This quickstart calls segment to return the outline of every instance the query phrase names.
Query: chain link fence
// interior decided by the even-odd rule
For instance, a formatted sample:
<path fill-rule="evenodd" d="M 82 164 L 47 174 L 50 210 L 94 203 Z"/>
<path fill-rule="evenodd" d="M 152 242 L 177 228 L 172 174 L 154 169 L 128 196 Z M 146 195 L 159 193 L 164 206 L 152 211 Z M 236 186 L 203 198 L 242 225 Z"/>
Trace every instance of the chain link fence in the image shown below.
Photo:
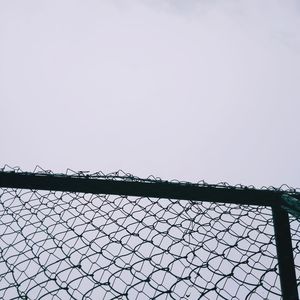
<path fill-rule="evenodd" d="M 0 192 L 0 299 L 209 299 L 281 299 L 280 280 L 272 213 L 272 209 L 266 206 L 246 205 L 132 196 L 37 190 L 1 187 Z M 296 269 L 297 285 L 300 285 L 300 265 L 299 220 L 290 216 L 290 222 L 293 252 Z"/>

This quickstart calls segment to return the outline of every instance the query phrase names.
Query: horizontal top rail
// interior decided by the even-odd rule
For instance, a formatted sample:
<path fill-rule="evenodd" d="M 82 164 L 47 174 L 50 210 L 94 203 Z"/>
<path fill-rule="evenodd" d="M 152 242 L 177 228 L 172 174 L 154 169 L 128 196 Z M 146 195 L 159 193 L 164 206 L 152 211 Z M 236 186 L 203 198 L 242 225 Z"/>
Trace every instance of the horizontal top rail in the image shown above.
<path fill-rule="evenodd" d="M 184 200 L 203 201 L 225 203 L 232 203 L 246 205 L 273 206 L 282 205 L 282 197 L 286 192 L 279 190 L 267 190 L 243 187 L 222 186 L 205 184 L 197 184 L 144 179 L 125 177 L 124 178 L 118 177 L 115 179 L 112 177 L 97 177 L 79 174 L 73 175 L 23 172 L 0 172 L 0 187 L 5 188 L 11 188 L 73 192 L 99 194 L 107 194 L 142 197 L 164 198 Z M 299 198 L 297 192 L 294 197 Z"/>

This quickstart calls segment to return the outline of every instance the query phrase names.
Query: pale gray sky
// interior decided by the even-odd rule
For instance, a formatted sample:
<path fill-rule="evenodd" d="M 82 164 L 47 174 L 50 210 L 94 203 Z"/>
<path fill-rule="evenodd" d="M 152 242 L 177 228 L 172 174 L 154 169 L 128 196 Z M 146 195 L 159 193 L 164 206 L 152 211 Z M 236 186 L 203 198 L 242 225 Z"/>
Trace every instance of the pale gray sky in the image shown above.
<path fill-rule="evenodd" d="M 204 179 L 212 183 L 227 181 L 232 184 L 279 185 L 285 182 L 295 187 L 300 186 L 300 161 L 299 157 L 300 139 L 300 4 L 297 0 L 193 1 L 145 1 L 102 1 L 90 0 L 86 1 L 62 0 L 40 1 L 0 0 L 0 139 L 0 164 L 18 165 L 25 170 L 33 170 L 35 165 L 61 172 L 67 169 L 111 172 L 120 169 L 143 177 L 152 174 L 168 179 L 174 178 L 195 181 Z"/>

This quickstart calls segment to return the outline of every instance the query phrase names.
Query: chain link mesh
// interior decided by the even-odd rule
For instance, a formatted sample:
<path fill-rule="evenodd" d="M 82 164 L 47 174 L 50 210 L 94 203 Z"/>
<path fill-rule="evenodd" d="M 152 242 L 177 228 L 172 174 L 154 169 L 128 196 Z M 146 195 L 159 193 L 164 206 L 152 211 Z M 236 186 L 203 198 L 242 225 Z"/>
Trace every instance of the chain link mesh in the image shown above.
<path fill-rule="evenodd" d="M 0 299 L 213 299 L 281 299 L 281 294 L 271 208 L 265 207 L 166 199 L 142 198 L 120 196 L 1 188 L 0 196 Z M 291 222 L 292 237 L 298 282 L 299 287 L 300 268 L 299 221 L 292 217 Z"/>

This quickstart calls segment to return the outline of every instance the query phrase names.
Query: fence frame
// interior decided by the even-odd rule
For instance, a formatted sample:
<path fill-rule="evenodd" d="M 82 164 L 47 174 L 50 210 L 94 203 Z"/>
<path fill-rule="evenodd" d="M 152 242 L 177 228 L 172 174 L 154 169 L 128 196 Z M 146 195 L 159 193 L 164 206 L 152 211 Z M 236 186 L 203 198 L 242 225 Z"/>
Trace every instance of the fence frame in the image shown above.
<path fill-rule="evenodd" d="M 75 192 L 97 194 L 106 194 L 132 196 L 176 199 L 181 200 L 204 201 L 217 203 L 230 203 L 242 205 L 247 205 L 268 206 L 272 208 L 273 219 L 281 288 L 283 300 L 294 300 L 299 299 L 297 286 L 289 220 L 289 212 L 299 218 L 300 193 L 293 193 L 292 198 L 286 192 L 278 190 L 259 190 L 254 188 L 221 186 L 215 185 L 182 183 L 148 179 L 144 180 L 127 177 L 115 179 L 111 177 L 100 177 L 81 174 L 70 175 L 58 174 L 19 172 L 13 172 L 0 171 L 0 188 L 10 188 L 57 191 L 66 192 Z M 295 205 L 290 210 L 290 199 L 293 199 Z"/>

